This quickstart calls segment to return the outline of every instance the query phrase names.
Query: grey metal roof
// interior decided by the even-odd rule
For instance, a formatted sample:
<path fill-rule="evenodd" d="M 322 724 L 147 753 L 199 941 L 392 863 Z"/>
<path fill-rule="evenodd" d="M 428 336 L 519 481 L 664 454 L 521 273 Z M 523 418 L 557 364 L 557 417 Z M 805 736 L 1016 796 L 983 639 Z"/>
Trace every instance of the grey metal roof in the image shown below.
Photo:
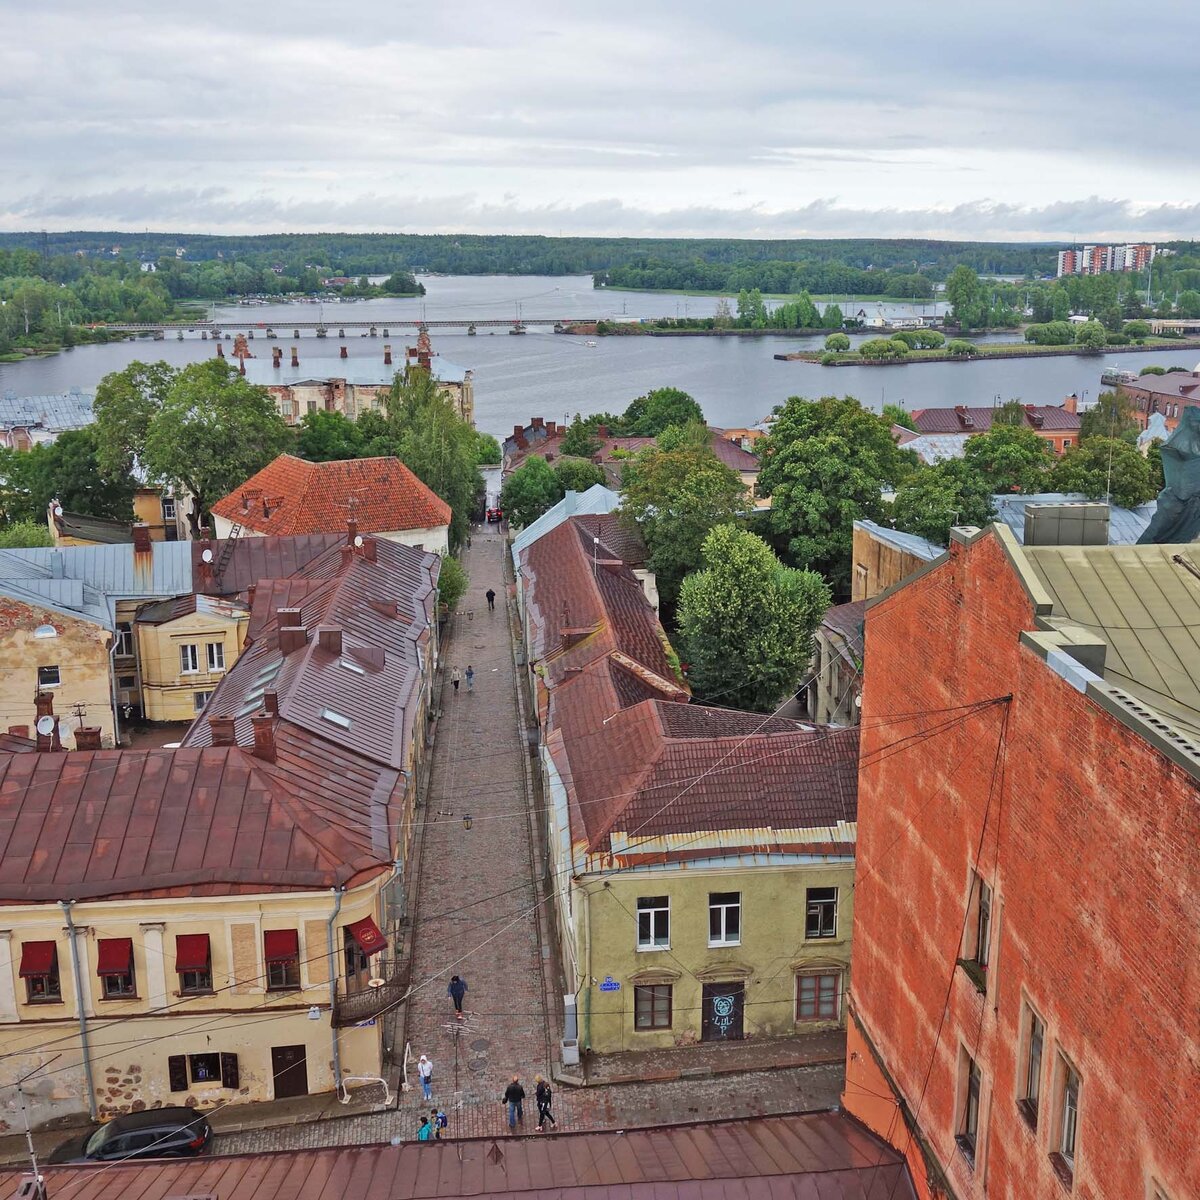
<path fill-rule="evenodd" d="M 968 434 L 921 434 L 913 438 L 903 441 L 900 445 L 901 449 L 914 451 L 922 462 L 930 465 L 949 460 L 963 457 Z"/>
<path fill-rule="evenodd" d="M 38 425 L 49 431 L 58 432 L 85 427 L 94 421 L 93 407 L 94 393 L 75 391 L 59 394 L 19 396 L 9 390 L 0 397 L 0 427 L 9 428 L 20 426 Z"/>
<path fill-rule="evenodd" d="M 946 552 L 944 548 L 917 535 L 888 528 L 868 520 L 854 521 L 854 527 L 866 530 L 877 540 L 929 562 Z"/>
<path fill-rule="evenodd" d="M 1061 504 L 1087 502 L 1088 497 L 1081 493 L 1052 493 L 1018 494 L 994 494 L 992 500 L 996 515 L 995 519 L 1003 522 L 1012 530 L 1018 541 L 1024 543 L 1025 507 L 1030 504 Z M 1113 545 L 1130 545 L 1136 543 L 1149 524 L 1157 508 L 1157 501 L 1152 501 L 1132 509 L 1110 505 L 1110 525 L 1109 542 Z"/>
<path fill-rule="evenodd" d="M 563 499 L 522 530 L 513 540 L 511 551 L 515 570 L 520 574 L 520 555 L 526 548 L 573 516 L 587 514 L 603 514 L 612 512 L 619 506 L 620 498 L 618 493 L 600 484 L 595 484 L 582 493 L 568 492 Z"/>

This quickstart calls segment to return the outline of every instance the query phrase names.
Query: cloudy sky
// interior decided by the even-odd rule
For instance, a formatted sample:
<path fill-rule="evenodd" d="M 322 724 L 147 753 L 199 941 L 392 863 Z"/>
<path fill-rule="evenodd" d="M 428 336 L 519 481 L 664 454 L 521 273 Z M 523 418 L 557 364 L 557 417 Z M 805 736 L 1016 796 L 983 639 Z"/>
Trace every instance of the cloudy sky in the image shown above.
<path fill-rule="evenodd" d="M 523 0 L 238 1 L 0 0 L 0 229 L 166 229 L 191 232 L 374 231 L 753 236 L 933 236 L 1000 239 L 1175 238 L 1200 235 L 1200 90 L 1196 70 L 1200 7 L 1196 0 L 1157 0 L 1143 21 L 1126 0 L 933 0 L 917 7 L 878 2 L 653 0 L 554 4 Z"/>

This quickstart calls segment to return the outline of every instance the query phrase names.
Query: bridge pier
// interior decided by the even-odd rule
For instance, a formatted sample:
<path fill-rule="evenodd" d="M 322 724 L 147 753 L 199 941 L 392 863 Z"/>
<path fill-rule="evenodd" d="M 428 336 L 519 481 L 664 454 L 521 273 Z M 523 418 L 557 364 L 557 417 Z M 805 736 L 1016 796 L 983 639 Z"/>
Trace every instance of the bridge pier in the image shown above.
<path fill-rule="evenodd" d="M 293 338 L 299 339 L 300 335 L 300 331 L 298 328 L 293 330 Z"/>
<path fill-rule="evenodd" d="M 384 327 L 382 330 L 382 336 L 386 338 L 390 336 L 388 328 Z"/>
<path fill-rule="evenodd" d="M 181 341 L 184 340 L 184 335 L 181 329 L 177 334 L 177 340 Z"/>
<path fill-rule="evenodd" d="M 316 330 L 316 336 L 319 338 L 325 338 L 327 335 L 327 328 L 323 326 L 319 326 Z"/>
<path fill-rule="evenodd" d="M 369 336 L 374 337 L 378 336 L 376 326 L 372 325 L 369 330 Z"/>
<path fill-rule="evenodd" d="M 208 340 L 209 335 L 207 330 L 201 330 L 201 340 Z"/>
<path fill-rule="evenodd" d="M 253 329 L 249 329 L 247 332 L 248 339 L 254 339 L 255 334 Z"/>
<path fill-rule="evenodd" d="M 339 328 L 338 335 L 339 339 L 345 339 L 345 328 Z"/>
<path fill-rule="evenodd" d="M 477 333 L 476 327 L 474 323 L 470 323 L 467 330 L 468 335 L 475 336 Z"/>
<path fill-rule="evenodd" d="M 265 332 L 265 337 L 268 339 L 275 339 L 276 335 L 272 328 L 267 328 Z"/>

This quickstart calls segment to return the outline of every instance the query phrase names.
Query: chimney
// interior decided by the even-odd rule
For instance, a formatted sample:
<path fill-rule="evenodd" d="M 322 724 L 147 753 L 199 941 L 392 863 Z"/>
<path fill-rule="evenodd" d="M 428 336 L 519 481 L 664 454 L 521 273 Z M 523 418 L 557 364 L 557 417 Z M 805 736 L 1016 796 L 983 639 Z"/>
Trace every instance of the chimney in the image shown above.
<path fill-rule="evenodd" d="M 392 359 L 391 344 L 384 344 L 384 365 L 392 366 Z"/>
<path fill-rule="evenodd" d="M 211 734 L 211 745 L 216 746 L 229 746 L 236 745 L 235 728 L 235 717 L 229 717 L 213 716 L 208 718 Z"/>
<path fill-rule="evenodd" d="M 363 557 L 370 562 L 375 562 L 377 559 L 377 548 L 376 539 L 372 537 L 368 537 L 364 539 L 362 550 Z"/>
<path fill-rule="evenodd" d="M 524 432 L 524 427 L 518 424 L 513 426 L 513 437 L 516 438 L 522 437 Z"/>
<path fill-rule="evenodd" d="M 307 644 L 308 636 L 307 628 L 299 625 L 281 627 L 279 631 L 279 644 L 281 652 L 286 656 L 302 648 Z"/>
<path fill-rule="evenodd" d="M 547 421 L 545 425 L 548 437 L 555 437 L 557 434 L 557 423 L 554 421 Z"/>
<path fill-rule="evenodd" d="M 52 579 L 60 579 L 64 578 L 65 568 L 65 561 L 61 552 L 54 550 L 49 557 Z"/>
<path fill-rule="evenodd" d="M 56 719 L 52 733 L 43 735 L 39 731 L 36 735 L 37 747 L 39 752 L 61 751 L 62 747 L 58 723 Z M 35 701 L 35 709 L 38 720 L 44 717 L 54 717 L 53 707 L 54 701 L 53 693 L 41 691 L 36 694 Z"/>
<path fill-rule="evenodd" d="M 598 438 L 605 439 L 609 436 L 609 430 L 607 425 L 601 424 L 596 427 L 596 435 Z"/>
<path fill-rule="evenodd" d="M 276 369 L 280 369 L 282 364 L 282 348 L 278 346 L 272 347 L 272 366 Z"/>
<path fill-rule="evenodd" d="M 263 692 L 263 710 L 267 713 L 273 715 L 278 715 L 278 696 L 276 690 L 270 689 Z"/>
<path fill-rule="evenodd" d="M 347 545 L 354 547 L 355 540 L 358 535 L 358 528 L 356 518 L 350 517 L 347 521 Z"/>
<path fill-rule="evenodd" d="M 251 583 L 247 589 L 247 606 L 252 609 L 253 607 L 257 589 L 257 583 Z"/>
<path fill-rule="evenodd" d="M 253 755 L 267 762 L 275 762 L 277 757 L 274 727 L 276 717 L 269 713 L 258 713 L 251 717 L 254 738 Z"/>
<path fill-rule="evenodd" d="M 1078 396 L 1073 393 L 1065 398 L 1063 405 L 1064 410 L 1072 415 L 1078 413 Z"/>
<path fill-rule="evenodd" d="M 101 729 L 97 727 L 79 727 L 75 733 L 75 744 L 76 750 L 92 750 L 97 751 L 101 749 Z"/>
<path fill-rule="evenodd" d="M 344 360 L 348 358 L 348 350 L 347 346 L 343 345 L 340 348 L 340 353 L 339 357 Z"/>
<path fill-rule="evenodd" d="M 151 548 L 150 530 L 148 525 L 141 523 L 135 523 L 132 528 L 133 545 L 135 554 L 149 553 Z"/>
<path fill-rule="evenodd" d="M 249 497 L 247 493 L 243 492 L 241 495 L 241 505 L 243 513 L 249 513 Z"/>
<path fill-rule="evenodd" d="M 298 348 L 295 346 L 291 346 L 291 366 L 294 368 L 299 367 Z"/>
<path fill-rule="evenodd" d="M 544 419 L 541 417 L 533 417 L 531 420 L 531 425 L 534 430 L 544 429 Z"/>
<path fill-rule="evenodd" d="M 275 617 L 277 625 L 281 629 L 287 626 L 298 626 L 301 622 L 301 609 L 293 607 L 281 607 L 276 610 Z"/>
<path fill-rule="evenodd" d="M 22 738 L 29 738 L 29 725 L 10 725 L 7 731 L 9 735 Z"/>
<path fill-rule="evenodd" d="M 424 351 L 419 351 L 417 358 L 418 366 L 427 371 L 431 370 L 431 357 L 429 353 Z"/>
<path fill-rule="evenodd" d="M 219 340 L 217 343 L 217 357 L 223 360 L 225 357 L 222 344 Z"/>
<path fill-rule="evenodd" d="M 318 630 L 317 635 L 319 648 L 332 655 L 340 655 L 342 651 L 342 629 L 326 627 Z"/>

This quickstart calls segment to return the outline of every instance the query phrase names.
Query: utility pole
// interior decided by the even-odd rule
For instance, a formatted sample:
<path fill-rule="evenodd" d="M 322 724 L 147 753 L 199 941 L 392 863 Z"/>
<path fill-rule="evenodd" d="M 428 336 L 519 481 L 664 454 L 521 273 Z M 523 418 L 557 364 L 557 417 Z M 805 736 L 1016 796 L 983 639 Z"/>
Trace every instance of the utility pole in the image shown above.
<path fill-rule="evenodd" d="M 21 1078 L 15 1085 L 19 1096 L 23 1118 L 23 1122 L 33 1181 L 33 1189 L 29 1196 L 29 1200 L 50 1200 L 41 1174 L 34 1145 L 28 1111 L 23 1090 L 23 1083 L 62 1056 L 57 1054 Z"/>

